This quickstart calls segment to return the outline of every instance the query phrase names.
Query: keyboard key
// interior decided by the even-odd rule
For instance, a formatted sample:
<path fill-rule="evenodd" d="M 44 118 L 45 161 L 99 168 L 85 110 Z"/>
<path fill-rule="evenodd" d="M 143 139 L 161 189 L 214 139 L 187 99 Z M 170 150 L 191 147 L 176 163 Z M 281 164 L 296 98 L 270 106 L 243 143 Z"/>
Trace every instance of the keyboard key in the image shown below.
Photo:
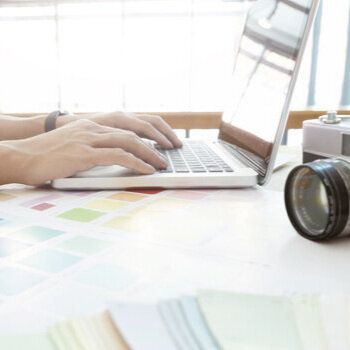
<path fill-rule="evenodd" d="M 174 171 L 170 168 L 165 169 L 159 170 L 159 173 L 171 173 Z"/>
<path fill-rule="evenodd" d="M 209 172 L 213 173 L 224 172 L 223 169 L 215 168 L 217 169 L 208 169 Z"/>
<path fill-rule="evenodd" d="M 159 171 L 162 173 L 170 173 L 174 172 L 179 173 L 187 173 L 191 172 L 195 173 L 216 172 L 233 172 L 233 169 L 208 146 L 200 141 L 186 141 L 181 149 L 163 150 L 158 151 L 167 158 L 172 166 L 167 169 Z"/>
<path fill-rule="evenodd" d="M 188 173 L 191 171 L 187 169 L 186 168 L 182 169 L 176 169 L 175 167 L 175 172 L 178 173 Z"/>
<path fill-rule="evenodd" d="M 192 169 L 190 170 L 194 173 L 203 173 L 208 172 L 203 168 L 194 168 L 196 169 Z"/>

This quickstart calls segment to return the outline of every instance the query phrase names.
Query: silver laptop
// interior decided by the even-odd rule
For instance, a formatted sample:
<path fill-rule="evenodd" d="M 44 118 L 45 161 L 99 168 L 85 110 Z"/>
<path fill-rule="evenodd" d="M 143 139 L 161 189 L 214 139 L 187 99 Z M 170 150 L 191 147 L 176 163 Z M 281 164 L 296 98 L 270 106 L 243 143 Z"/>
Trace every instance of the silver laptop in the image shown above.
<path fill-rule="evenodd" d="M 266 183 L 272 174 L 278 149 L 283 135 L 288 114 L 290 102 L 307 39 L 319 0 L 260 0 L 252 5 L 246 19 L 236 59 L 232 83 L 232 88 L 229 92 L 229 105 L 224 114 L 217 140 L 210 142 L 199 140 L 185 139 L 182 149 L 158 150 L 169 160 L 169 168 L 150 175 L 140 175 L 118 165 L 98 167 L 79 173 L 72 177 L 54 180 L 51 186 L 61 189 L 115 189 L 138 188 L 231 188 L 252 186 Z"/>

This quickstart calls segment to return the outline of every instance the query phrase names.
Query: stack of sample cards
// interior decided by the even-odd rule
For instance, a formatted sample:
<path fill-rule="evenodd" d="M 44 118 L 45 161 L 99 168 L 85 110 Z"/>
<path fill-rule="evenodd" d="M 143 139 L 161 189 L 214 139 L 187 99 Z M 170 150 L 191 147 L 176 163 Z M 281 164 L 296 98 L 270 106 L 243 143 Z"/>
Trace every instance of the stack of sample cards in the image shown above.
<path fill-rule="evenodd" d="M 200 291 L 196 297 L 185 296 L 175 299 L 160 300 L 156 303 L 114 303 L 108 306 L 108 310 L 92 316 L 59 322 L 49 329 L 47 333 L 33 336 L 0 336 L 0 349 L 33 350 L 91 350 L 95 349 L 118 350 L 237 350 L 281 350 L 333 350 L 350 349 L 350 298 L 346 296 L 321 296 L 307 295 L 279 296 L 257 295 L 215 291 Z"/>

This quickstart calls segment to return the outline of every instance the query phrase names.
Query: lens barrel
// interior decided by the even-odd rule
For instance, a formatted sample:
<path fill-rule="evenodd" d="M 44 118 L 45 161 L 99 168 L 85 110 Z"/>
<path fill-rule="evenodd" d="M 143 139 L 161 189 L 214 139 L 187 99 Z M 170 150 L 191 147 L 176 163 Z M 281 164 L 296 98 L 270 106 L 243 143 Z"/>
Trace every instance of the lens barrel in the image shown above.
<path fill-rule="evenodd" d="M 287 179 L 285 186 L 285 204 L 290 221 L 299 234 L 308 239 L 316 241 L 325 240 L 350 234 L 349 209 L 350 163 L 341 159 L 328 159 L 326 160 L 318 160 L 313 162 L 298 166 L 291 171 Z"/>

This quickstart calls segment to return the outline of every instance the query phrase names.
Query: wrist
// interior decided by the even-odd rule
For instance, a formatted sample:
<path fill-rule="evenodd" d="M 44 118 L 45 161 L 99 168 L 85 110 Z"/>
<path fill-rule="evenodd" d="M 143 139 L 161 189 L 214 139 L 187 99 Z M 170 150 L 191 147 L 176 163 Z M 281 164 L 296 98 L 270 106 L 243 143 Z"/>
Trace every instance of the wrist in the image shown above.
<path fill-rule="evenodd" d="M 44 126 L 45 116 L 43 115 L 36 115 L 38 116 L 30 117 L 17 117 L 13 119 L 12 118 L 13 127 L 16 127 L 17 132 L 13 135 L 8 135 L 10 136 L 6 139 L 22 139 L 31 137 L 40 134 L 44 132 Z"/>
<path fill-rule="evenodd" d="M 23 142 L 19 140 L 20 141 L 4 141 L 0 143 L 0 155 L 1 163 L 0 172 L 0 185 L 12 183 L 25 183 L 25 176 L 26 172 L 25 170 L 27 161 L 24 160 L 20 153 L 16 149 L 13 144 L 15 142 Z"/>
<path fill-rule="evenodd" d="M 56 128 L 59 128 L 67 124 L 75 121 L 79 119 L 80 118 L 72 114 L 68 114 L 66 115 L 62 115 L 57 118 L 56 123 Z"/>

